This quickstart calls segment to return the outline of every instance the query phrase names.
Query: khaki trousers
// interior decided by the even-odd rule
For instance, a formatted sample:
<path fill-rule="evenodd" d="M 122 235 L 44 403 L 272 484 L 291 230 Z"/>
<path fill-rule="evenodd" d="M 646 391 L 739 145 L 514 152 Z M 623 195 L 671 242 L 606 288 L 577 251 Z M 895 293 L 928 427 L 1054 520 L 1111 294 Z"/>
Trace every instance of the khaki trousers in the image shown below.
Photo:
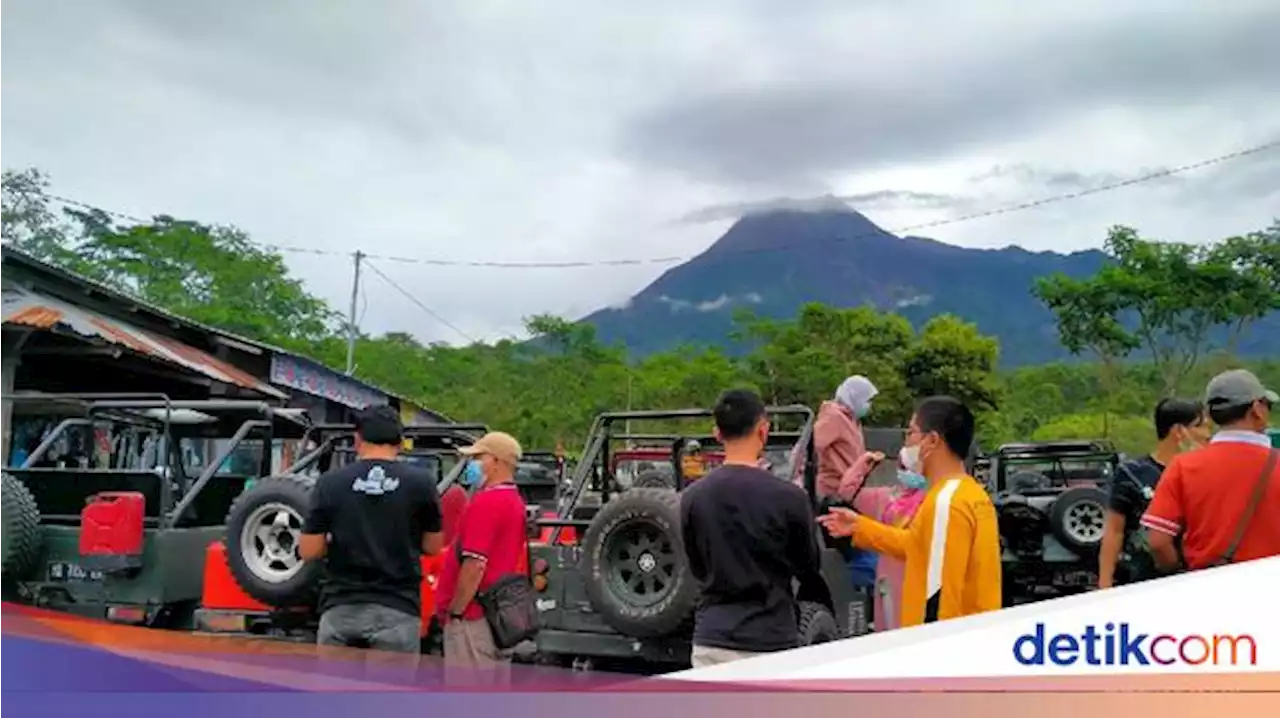
<path fill-rule="evenodd" d="M 450 685 L 466 686 L 501 685 L 508 683 L 510 679 L 511 657 L 509 652 L 500 650 L 496 647 L 490 627 L 485 620 L 455 620 L 447 622 L 443 629 L 445 673 L 446 682 Z"/>
<path fill-rule="evenodd" d="M 700 646 L 695 644 L 692 649 L 691 663 L 693 668 L 707 667 L 766 654 L 759 652 L 754 652 L 707 646 Z"/>

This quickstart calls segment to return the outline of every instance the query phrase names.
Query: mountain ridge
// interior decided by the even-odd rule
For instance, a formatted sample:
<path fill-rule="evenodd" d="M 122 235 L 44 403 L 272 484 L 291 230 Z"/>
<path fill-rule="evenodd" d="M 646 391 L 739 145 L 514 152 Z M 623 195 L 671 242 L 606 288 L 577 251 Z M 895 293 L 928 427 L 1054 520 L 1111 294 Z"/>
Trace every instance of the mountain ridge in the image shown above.
<path fill-rule="evenodd" d="M 934 315 L 950 313 L 977 324 L 980 330 L 1001 340 L 1001 365 L 1016 366 L 1070 358 L 1059 342 L 1053 315 L 1030 293 L 1036 279 L 1059 272 L 1082 278 L 1096 273 L 1109 259 L 1097 248 L 1063 253 L 1048 250 L 1034 251 L 1012 244 L 999 248 L 966 248 L 915 235 L 896 236 L 851 207 L 821 203 L 811 208 L 786 207 L 745 213 L 706 250 L 682 264 L 668 269 L 624 304 L 603 308 L 583 317 L 606 343 L 623 342 L 632 354 L 641 357 L 683 345 L 719 345 L 736 354 L 743 347 L 731 338 L 734 312 L 746 307 L 768 318 L 791 319 L 806 301 L 844 307 L 867 305 L 904 315 L 917 328 Z M 1280 342 L 1250 341 L 1241 346 L 1245 353 L 1277 352 Z M 1264 321 L 1280 330 L 1280 319 L 1271 317 Z"/>

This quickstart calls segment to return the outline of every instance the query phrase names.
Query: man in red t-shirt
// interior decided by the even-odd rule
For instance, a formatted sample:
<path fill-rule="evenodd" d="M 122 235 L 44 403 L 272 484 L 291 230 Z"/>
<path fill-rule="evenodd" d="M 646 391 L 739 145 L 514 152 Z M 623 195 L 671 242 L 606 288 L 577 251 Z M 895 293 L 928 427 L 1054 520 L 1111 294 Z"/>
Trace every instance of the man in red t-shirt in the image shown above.
<path fill-rule="evenodd" d="M 1280 399 L 1247 370 L 1232 370 L 1212 378 L 1206 392 L 1206 402 L 1212 421 L 1221 428 L 1207 447 L 1178 455 L 1165 469 L 1141 523 L 1146 529 L 1151 552 L 1160 568 L 1175 569 L 1180 565 L 1175 539 L 1180 536 L 1186 568 L 1195 570 L 1233 561 L 1245 561 L 1280 555 L 1280 460 L 1272 460 L 1274 450 L 1266 433 L 1272 410 Z M 1232 546 L 1238 533 L 1240 537 L 1238 545 Z"/>
<path fill-rule="evenodd" d="M 514 472 L 523 452 L 519 443 L 507 433 L 492 432 L 460 451 L 482 467 L 483 479 L 458 522 L 453 543 L 446 553 L 437 590 L 440 622 L 443 626 L 445 667 L 449 673 L 459 668 L 468 674 L 462 680 L 471 684 L 481 680 L 506 680 L 509 674 L 510 654 L 496 647 L 490 628 L 475 598 L 502 577 L 517 572 L 525 547 L 526 520 L 524 503 L 514 483 Z"/>
<path fill-rule="evenodd" d="M 450 546 L 457 530 L 457 526 L 466 508 L 468 501 L 466 490 L 460 485 L 455 483 L 446 490 L 440 497 L 440 508 L 442 520 L 442 531 L 444 546 Z"/>

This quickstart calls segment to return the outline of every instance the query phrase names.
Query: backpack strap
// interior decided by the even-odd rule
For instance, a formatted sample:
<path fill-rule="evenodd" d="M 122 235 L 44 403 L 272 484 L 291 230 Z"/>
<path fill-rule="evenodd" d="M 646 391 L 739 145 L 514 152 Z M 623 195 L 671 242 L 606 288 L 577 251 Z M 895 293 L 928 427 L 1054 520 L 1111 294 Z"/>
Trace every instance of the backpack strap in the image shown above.
<path fill-rule="evenodd" d="M 1120 474 L 1137 488 L 1140 490 L 1146 487 L 1132 472 L 1128 464 L 1131 462 L 1125 462 L 1117 465 L 1117 470 Z"/>
<path fill-rule="evenodd" d="M 1271 449 L 1265 462 L 1261 475 L 1255 484 L 1249 503 L 1242 516 L 1232 540 L 1225 554 L 1213 565 L 1217 566 L 1229 564 L 1234 560 L 1234 556 L 1263 497 L 1267 486 L 1280 458 L 1280 450 Z"/>

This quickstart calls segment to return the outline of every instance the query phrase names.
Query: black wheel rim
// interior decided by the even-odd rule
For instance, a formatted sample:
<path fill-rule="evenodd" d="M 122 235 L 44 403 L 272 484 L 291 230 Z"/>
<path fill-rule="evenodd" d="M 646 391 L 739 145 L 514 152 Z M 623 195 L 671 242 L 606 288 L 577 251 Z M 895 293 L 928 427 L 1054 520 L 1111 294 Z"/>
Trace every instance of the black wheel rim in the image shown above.
<path fill-rule="evenodd" d="M 621 526 L 608 537 L 606 548 L 608 567 L 606 575 L 610 591 L 630 605 L 649 606 L 660 602 L 673 591 L 677 580 L 675 545 L 658 527 L 647 521 L 636 521 Z"/>

